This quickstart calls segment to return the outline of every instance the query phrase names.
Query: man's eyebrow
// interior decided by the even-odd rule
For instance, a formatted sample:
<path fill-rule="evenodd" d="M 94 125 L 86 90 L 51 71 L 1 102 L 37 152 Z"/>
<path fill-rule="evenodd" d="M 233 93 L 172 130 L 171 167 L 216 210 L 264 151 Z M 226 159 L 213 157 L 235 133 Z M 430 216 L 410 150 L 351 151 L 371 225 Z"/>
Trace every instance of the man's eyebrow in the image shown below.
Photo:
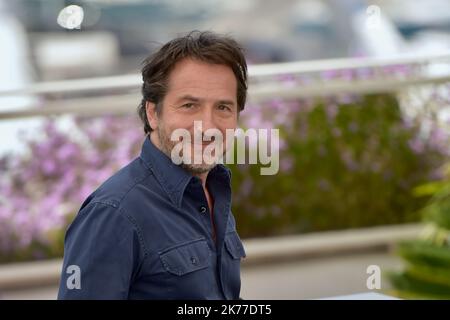
<path fill-rule="evenodd" d="M 234 101 L 230 100 L 220 100 L 216 103 L 218 104 L 233 105 L 235 104 Z"/>
<path fill-rule="evenodd" d="M 182 101 L 187 101 L 200 102 L 204 100 L 204 99 L 199 98 L 191 95 L 183 95 L 185 96 L 181 96 L 178 100 L 179 102 Z M 235 103 L 234 101 L 226 99 L 220 99 L 222 100 L 218 100 L 217 103 L 218 104 L 234 105 Z"/>
<path fill-rule="evenodd" d="M 185 96 L 181 96 L 178 100 L 179 101 L 183 101 L 187 100 L 190 101 L 199 102 L 203 99 L 200 99 L 200 98 L 189 95 L 183 95 Z"/>

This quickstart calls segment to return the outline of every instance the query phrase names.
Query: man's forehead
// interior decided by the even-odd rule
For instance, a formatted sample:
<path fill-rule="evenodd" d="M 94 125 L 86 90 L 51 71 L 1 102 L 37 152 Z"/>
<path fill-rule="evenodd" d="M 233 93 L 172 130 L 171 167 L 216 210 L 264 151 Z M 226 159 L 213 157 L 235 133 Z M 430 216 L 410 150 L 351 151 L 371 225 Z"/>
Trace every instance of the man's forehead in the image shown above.
<path fill-rule="evenodd" d="M 183 99 L 196 98 L 191 100 L 205 99 L 214 95 L 215 100 L 229 100 L 236 101 L 237 82 L 233 72 L 229 67 L 223 65 L 209 64 L 204 62 L 189 60 L 191 61 L 181 61 L 172 71 L 168 79 L 168 93 L 177 100 Z"/>
<path fill-rule="evenodd" d="M 233 85 L 236 83 L 236 79 L 231 68 L 226 65 L 218 64 L 213 64 L 188 58 L 180 61 L 175 65 L 169 76 L 169 82 L 195 84 L 193 83 L 227 82 L 231 81 Z"/>

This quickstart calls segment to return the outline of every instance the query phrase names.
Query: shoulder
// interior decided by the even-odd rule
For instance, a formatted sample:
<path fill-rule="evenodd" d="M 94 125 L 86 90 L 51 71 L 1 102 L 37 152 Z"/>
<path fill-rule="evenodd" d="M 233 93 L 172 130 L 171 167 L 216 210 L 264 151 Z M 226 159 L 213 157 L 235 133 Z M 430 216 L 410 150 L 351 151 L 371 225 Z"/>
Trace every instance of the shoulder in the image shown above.
<path fill-rule="evenodd" d="M 143 188 L 139 187 L 145 184 L 145 191 L 150 191 L 150 195 L 154 190 L 154 193 L 160 193 L 161 189 L 150 168 L 138 157 L 110 177 L 105 181 L 93 192 L 87 197 L 81 206 L 80 211 L 86 206 L 91 203 L 100 203 L 111 206 L 113 208 L 126 208 L 128 203 L 134 199 L 139 198 L 139 194 L 143 193 Z"/>
<path fill-rule="evenodd" d="M 152 173 L 145 165 L 140 158 L 136 158 L 105 181 L 93 192 L 88 196 L 82 204 L 75 218 L 70 227 L 81 223 L 85 224 L 87 222 L 104 225 L 113 223 L 118 224 L 127 224 L 126 220 L 130 220 L 124 204 L 129 196 L 136 190 L 138 185 L 143 182 L 152 184 Z"/>

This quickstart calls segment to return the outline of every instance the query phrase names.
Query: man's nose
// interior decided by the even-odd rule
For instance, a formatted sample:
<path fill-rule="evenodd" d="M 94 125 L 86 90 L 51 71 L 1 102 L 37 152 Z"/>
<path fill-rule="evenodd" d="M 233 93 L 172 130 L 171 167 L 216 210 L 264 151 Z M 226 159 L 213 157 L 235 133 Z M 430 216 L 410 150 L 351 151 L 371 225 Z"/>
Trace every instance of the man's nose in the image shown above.
<path fill-rule="evenodd" d="M 203 109 L 202 116 L 201 114 L 202 128 L 203 132 L 211 128 L 217 128 L 217 123 L 216 125 L 213 112 L 213 108 L 208 106 L 208 107 Z"/>

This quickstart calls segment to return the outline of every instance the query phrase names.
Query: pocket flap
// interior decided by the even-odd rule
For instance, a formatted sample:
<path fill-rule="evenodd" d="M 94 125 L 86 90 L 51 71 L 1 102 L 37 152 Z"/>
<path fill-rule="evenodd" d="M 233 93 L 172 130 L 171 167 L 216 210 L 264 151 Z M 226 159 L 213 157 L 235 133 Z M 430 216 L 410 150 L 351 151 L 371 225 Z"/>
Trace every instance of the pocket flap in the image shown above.
<path fill-rule="evenodd" d="M 245 250 L 243 245 L 237 233 L 237 232 L 234 231 L 227 234 L 226 235 L 225 240 L 225 244 L 227 249 L 233 258 L 234 259 L 240 259 L 247 256 L 246 255 Z"/>
<path fill-rule="evenodd" d="M 176 275 L 181 276 L 189 273 L 198 270 L 208 267 L 210 264 L 210 260 L 211 252 L 205 239 L 200 239 L 177 245 L 169 248 L 159 253 L 160 259 L 166 271 Z"/>

